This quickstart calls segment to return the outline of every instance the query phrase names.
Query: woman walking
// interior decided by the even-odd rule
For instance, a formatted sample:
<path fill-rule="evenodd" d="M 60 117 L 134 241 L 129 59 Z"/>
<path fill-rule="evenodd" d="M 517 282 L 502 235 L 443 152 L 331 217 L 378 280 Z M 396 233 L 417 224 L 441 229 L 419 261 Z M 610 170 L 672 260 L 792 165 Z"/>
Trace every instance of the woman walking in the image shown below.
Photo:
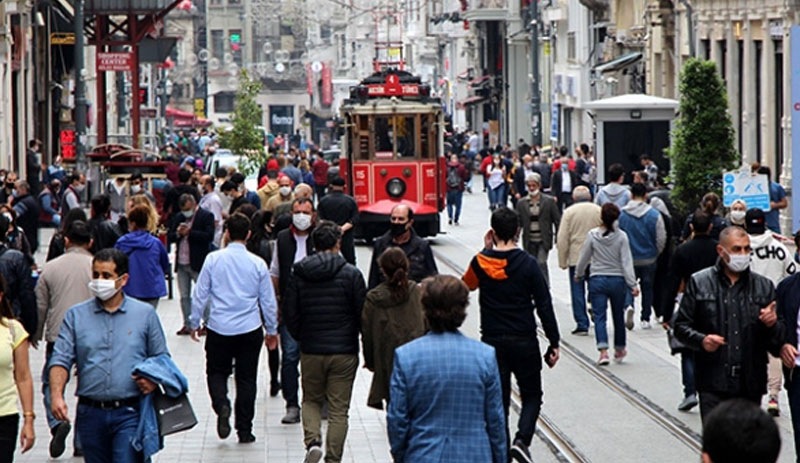
<path fill-rule="evenodd" d="M 425 320 L 421 302 L 421 292 L 416 283 L 408 279 L 409 263 L 404 252 L 399 247 L 392 247 L 383 252 L 378 260 L 379 267 L 385 277 L 385 281 L 367 293 L 362 315 L 362 339 L 366 367 L 374 373 L 367 404 L 372 408 L 383 409 L 383 401 L 389 402 L 389 384 L 392 371 L 395 348 L 423 335 L 425 331 Z"/>
<path fill-rule="evenodd" d="M 506 179 L 506 170 L 498 154 L 495 154 L 492 159 L 492 163 L 486 167 L 486 172 L 488 196 L 490 207 L 492 211 L 503 205 L 503 201 L 505 197 Z"/>
<path fill-rule="evenodd" d="M 614 333 L 615 361 L 620 363 L 626 355 L 626 330 L 624 322 L 624 309 L 626 292 L 630 290 L 634 297 L 638 296 L 639 290 L 634 270 L 632 257 L 626 233 L 614 226 L 620 214 L 619 208 L 614 203 L 606 203 L 601 210 L 602 225 L 590 231 L 581 250 L 575 273 L 576 282 L 584 277 L 588 265 L 590 270 L 589 285 L 589 296 L 594 316 L 596 344 L 600 353 L 597 365 L 609 365 L 608 350 L 609 346 L 606 324 L 606 309 L 610 299 Z"/>

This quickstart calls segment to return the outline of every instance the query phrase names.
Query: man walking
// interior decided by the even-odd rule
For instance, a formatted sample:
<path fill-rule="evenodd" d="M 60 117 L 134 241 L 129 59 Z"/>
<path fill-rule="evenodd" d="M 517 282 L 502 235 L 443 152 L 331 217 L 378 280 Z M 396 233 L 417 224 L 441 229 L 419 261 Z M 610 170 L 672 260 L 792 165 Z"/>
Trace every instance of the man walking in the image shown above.
<path fill-rule="evenodd" d="M 578 178 L 574 170 L 569 169 L 570 160 L 566 151 L 562 151 L 559 168 L 553 172 L 550 183 L 551 187 L 551 192 L 558 204 L 560 212 L 561 212 L 572 203 L 572 190 L 577 186 Z"/>
<path fill-rule="evenodd" d="M 590 321 L 587 315 L 586 298 L 586 278 L 575 281 L 575 270 L 581 250 L 589 231 L 601 225 L 601 207 L 591 202 L 591 194 L 587 186 L 578 186 L 573 191 L 573 204 L 565 210 L 558 229 L 557 244 L 559 266 L 562 270 L 568 268 L 569 274 L 573 317 L 577 327 L 571 333 L 580 336 L 588 335 Z"/>
<path fill-rule="evenodd" d="M 370 268 L 368 289 L 372 289 L 380 284 L 384 280 L 376 259 L 390 246 L 396 246 L 401 248 L 409 260 L 409 278 L 414 281 L 421 282 L 424 278 L 437 274 L 438 270 L 429 243 L 418 236 L 413 228 L 413 211 L 406 204 L 399 204 L 393 207 L 390 217 L 390 230 L 375 241 Z"/>
<path fill-rule="evenodd" d="M 465 461 L 507 463 L 506 425 L 496 358 L 492 347 L 464 336 L 458 329 L 466 318 L 466 307 L 469 301 L 469 289 L 454 276 L 440 275 L 424 280 L 422 302 L 430 332 L 424 336 L 399 347 L 396 351 L 391 380 L 391 395 L 386 418 L 392 456 L 396 463 L 424 462 L 431 453 L 447 456 L 446 461 Z"/>
<path fill-rule="evenodd" d="M 92 277 L 92 255 L 89 251 L 91 244 L 91 236 L 87 224 L 81 221 L 76 221 L 66 230 L 65 243 L 66 252 L 57 258 L 47 262 L 41 270 L 35 289 L 38 311 L 38 329 L 30 340 L 35 346 L 44 337 L 46 342 L 45 359 L 42 376 L 42 385 L 43 401 L 48 423 L 52 437 L 49 449 L 50 457 L 59 458 L 65 450 L 65 440 L 71 429 L 69 422 L 56 419 L 52 414 L 48 365 L 52 356 L 62 322 L 69 308 L 92 297 L 88 287 Z M 75 433 L 74 448 L 76 455 L 82 452 L 79 439 Z"/>
<path fill-rule="evenodd" d="M 203 175 L 201 179 L 202 196 L 199 203 L 199 207 L 211 213 L 214 219 L 214 232 L 213 245 L 215 249 L 219 248 L 221 244 L 222 231 L 223 225 L 223 206 L 218 193 L 214 191 L 215 184 L 213 178 L 209 175 Z"/>
<path fill-rule="evenodd" d="M 168 241 L 176 245 L 175 268 L 180 296 L 180 304 L 183 317 L 183 325 L 176 335 L 187 335 L 191 333 L 190 326 L 192 283 L 196 282 L 209 251 L 209 246 L 214 237 L 214 215 L 198 206 L 194 197 L 188 194 L 184 194 L 179 197 L 178 204 L 181 212 L 172 218 L 168 234 Z"/>
<path fill-rule="evenodd" d="M 345 180 L 340 177 L 337 177 L 331 181 L 328 194 L 318 198 L 318 215 L 321 220 L 329 220 L 335 223 L 341 227 L 342 235 L 341 251 L 343 256 L 348 263 L 355 265 L 356 260 L 353 229 L 357 222 L 359 217 L 358 207 L 354 199 L 350 196 L 344 193 Z"/>
<path fill-rule="evenodd" d="M 277 304 L 266 264 L 261 258 L 247 251 L 245 244 L 250 232 L 250 221 L 243 214 L 234 214 L 226 222 L 226 240 L 229 244 L 225 249 L 208 255 L 199 275 L 192 300 L 192 313 L 189 321 L 192 339 L 199 342 L 198 334 L 201 318 L 206 306 L 210 303 L 209 317 L 206 321 L 207 337 L 205 346 L 207 383 L 213 409 L 217 416 L 217 434 L 222 439 L 227 438 L 231 431 L 230 422 L 231 408 L 228 396 L 228 380 L 235 364 L 236 399 L 235 404 L 235 427 L 240 443 L 253 443 L 252 424 L 255 412 L 258 364 L 262 340 L 269 350 L 277 348 Z"/>
<path fill-rule="evenodd" d="M 558 232 L 561 215 L 558 206 L 552 197 L 541 192 L 541 179 L 538 173 L 530 172 L 526 178 L 526 186 L 528 194 L 517 202 L 516 211 L 520 220 L 522 244 L 525 250 L 535 258 L 549 287 L 549 274 L 547 262 L 549 252 L 552 248 L 554 235 Z"/>
<path fill-rule="evenodd" d="M 366 294 L 365 282 L 361 272 L 339 254 L 341 231 L 339 226 L 328 221 L 318 224 L 311 236 L 316 253 L 295 264 L 293 274 L 283 298 L 287 328 L 300 345 L 303 394 L 302 416 L 307 463 L 317 463 L 322 455 L 321 442 L 321 409 L 326 399 L 329 407 L 325 457 L 325 462 L 336 463 L 341 462 L 348 425 L 348 416 L 353 384 L 358 366 L 358 359 L 361 313 Z"/>
<path fill-rule="evenodd" d="M 31 253 L 34 254 L 38 248 L 39 242 L 39 228 L 40 208 L 36 197 L 32 195 L 30 185 L 25 180 L 18 180 L 15 185 L 13 208 L 17 215 L 16 224 L 23 229 L 25 235 L 30 245 Z"/>
<path fill-rule="evenodd" d="M 641 288 L 641 329 L 651 329 L 650 321 L 653 305 L 656 264 L 657 259 L 665 247 L 667 238 L 665 225 L 661 214 L 646 202 L 646 188 L 644 184 L 636 183 L 631 186 L 631 200 L 622 209 L 619 220 L 619 227 L 628 235 L 631 252 L 634 262 L 634 269 Z M 626 328 L 632 331 L 634 313 L 632 296 L 626 294 Z"/>
<path fill-rule="evenodd" d="M 283 322 L 279 327 L 282 356 L 280 373 L 282 394 L 286 404 L 286 413 L 281 422 L 285 424 L 295 424 L 300 422 L 300 411 L 298 395 L 298 387 L 300 352 L 298 344 L 288 330 L 285 323 L 284 306 L 282 298 L 287 289 L 292 273 L 293 265 L 314 252 L 309 236 L 313 229 L 314 219 L 314 209 L 313 202 L 306 198 L 301 198 L 294 201 L 292 205 L 292 225 L 287 229 L 282 230 L 278 233 L 270 267 L 270 272 L 273 286 L 277 291 L 277 295 L 281 303 L 280 308 Z"/>
<path fill-rule="evenodd" d="M 549 366 L 554 366 L 558 360 L 560 335 L 547 284 L 535 259 L 516 245 L 520 229 L 519 220 L 515 212 L 507 208 L 500 208 L 491 215 L 491 229 L 485 234 L 485 248 L 473 258 L 467 271 L 462 278 L 471 291 L 480 288 L 479 295 L 482 341 L 495 348 L 501 381 L 505 411 L 507 418 L 510 402 L 510 379 L 512 372 L 517 381 L 522 399 L 522 405 L 516 433 L 511 448 L 511 454 L 518 462 L 531 463 L 529 449 L 542 403 L 541 366 L 542 359 L 536 333 L 536 322 L 534 316 L 534 304 L 550 344 L 545 356 Z"/>
<path fill-rule="evenodd" d="M 767 352 L 779 356 L 783 340 L 783 324 L 778 322 L 775 310 L 775 291 L 772 282 L 767 278 L 750 271 L 751 244 L 747 233 L 739 227 L 728 227 L 721 232 L 717 251 L 719 259 L 716 265 L 694 274 L 687 284 L 675 323 L 676 338 L 695 350 L 695 382 L 699 393 L 701 416 L 704 420 L 713 409 L 723 401 L 734 398 L 742 398 L 759 405 L 766 390 L 767 376 Z"/>
<path fill-rule="evenodd" d="M 114 249 L 104 249 L 94 257 L 92 265 L 92 279 L 89 288 L 94 297 L 69 309 L 61 326 L 50 362 L 49 373 L 53 415 L 58 421 L 69 421 L 68 408 L 64 400 L 64 388 L 73 365 L 77 366 L 78 383 L 77 387 L 78 405 L 76 428 L 82 444 L 85 461 L 89 463 L 135 463 L 143 460 L 142 452 L 136 451 L 131 443 L 136 435 L 140 419 L 140 402 L 142 394 L 151 393 L 157 386 L 146 378 L 132 376 L 133 369 L 146 359 L 164 354 L 169 355 L 160 321 L 152 306 L 124 295 L 122 289 L 128 280 L 128 257 L 121 251 Z"/>
<path fill-rule="evenodd" d="M 465 188 L 465 182 L 469 180 L 469 174 L 463 164 L 459 162 L 457 155 L 451 154 L 447 167 L 446 182 L 447 190 L 446 201 L 447 205 L 448 223 L 458 225 L 461 211 L 463 195 Z"/>
<path fill-rule="evenodd" d="M 608 169 L 606 176 L 606 180 L 607 184 L 600 189 L 595 198 L 595 203 L 601 206 L 608 202 L 613 202 L 621 209 L 631 200 L 631 193 L 623 184 L 625 173 L 624 167 L 620 164 L 612 164 Z"/>

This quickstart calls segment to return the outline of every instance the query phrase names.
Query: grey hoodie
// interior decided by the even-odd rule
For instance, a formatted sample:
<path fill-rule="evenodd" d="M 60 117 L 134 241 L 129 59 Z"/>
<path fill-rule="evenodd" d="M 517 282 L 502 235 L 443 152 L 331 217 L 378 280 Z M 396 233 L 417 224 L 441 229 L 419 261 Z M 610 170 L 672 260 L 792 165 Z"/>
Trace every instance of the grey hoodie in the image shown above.
<path fill-rule="evenodd" d="M 581 250 L 575 273 L 577 275 L 583 276 L 589 263 L 591 276 L 623 276 L 628 287 L 632 289 L 638 286 L 634 270 L 632 257 L 626 233 L 615 227 L 614 231 L 605 235 L 606 229 L 601 226 L 591 230 Z"/>
<path fill-rule="evenodd" d="M 627 187 L 615 182 L 612 182 L 602 187 L 595 198 L 595 203 L 601 206 L 607 203 L 611 202 L 617 205 L 621 209 L 631 200 L 631 193 Z"/>

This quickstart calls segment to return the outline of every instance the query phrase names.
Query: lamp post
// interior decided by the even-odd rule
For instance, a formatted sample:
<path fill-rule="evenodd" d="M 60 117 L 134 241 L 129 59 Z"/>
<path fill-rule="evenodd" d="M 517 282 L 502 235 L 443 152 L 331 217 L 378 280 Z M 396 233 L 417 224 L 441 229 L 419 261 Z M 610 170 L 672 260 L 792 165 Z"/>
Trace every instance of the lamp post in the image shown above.
<path fill-rule="evenodd" d="M 538 4 L 539 0 L 531 0 L 529 7 L 530 28 L 531 40 L 531 51 L 530 55 L 531 61 L 531 120 L 532 138 L 531 143 L 535 146 L 541 146 L 542 142 L 541 113 L 541 91 L 539 67 L 539 46 L 538 42 L 539 30 L 539 15 Z"/>
<path fill-rule="evenodd" d="M 78 171 L 85 173 L 87 167 L 86 160 L 86 134 L 87 116 L 86 118 L 87 105 L 85 83 L 85 77 L 86 71 L 84 67 L 84 0 L 76 0 L 75 4 L 74 29 L 75 37 L 74 56 L 75 88 L 74 92 L 75 102 L 75 121 L 76 135 L 75 139 L 76 157 L 76 167 Z"/>

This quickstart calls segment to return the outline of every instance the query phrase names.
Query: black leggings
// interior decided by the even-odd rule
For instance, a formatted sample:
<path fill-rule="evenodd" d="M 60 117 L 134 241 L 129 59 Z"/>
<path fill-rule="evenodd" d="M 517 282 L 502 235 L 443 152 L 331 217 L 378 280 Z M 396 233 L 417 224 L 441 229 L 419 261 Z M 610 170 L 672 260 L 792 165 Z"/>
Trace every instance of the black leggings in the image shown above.
<path fill-rule="evenodd" d="M 278 347 L 273 351 L 268 350 L 268 362 L 270 373 L 271 380 L 271 384 L 279 384 L 279 378 L 280 356 Z"/>
<path fill-rule="evenodd" d="M 0 417 L 0 462 L 5 463 L 9 463 L 13 462 L 17 439 L 19 423 L 19 416 L 18 412 L 13 414 Z"/>

